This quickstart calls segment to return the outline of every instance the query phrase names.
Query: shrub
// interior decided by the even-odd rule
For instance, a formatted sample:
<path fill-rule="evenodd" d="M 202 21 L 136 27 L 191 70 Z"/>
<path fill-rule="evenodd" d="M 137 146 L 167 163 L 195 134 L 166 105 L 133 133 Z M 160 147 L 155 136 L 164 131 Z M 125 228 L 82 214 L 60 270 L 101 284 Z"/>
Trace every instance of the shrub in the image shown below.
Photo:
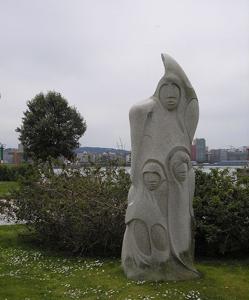
<path fill-rule="evenodd" d="M 20 176 L 26 176 L 26 175 L 31 167 L 32 166 L 28 164 L 14 165 L 9 165 L 4 164 L 0 165 L 0 181 L 17 181 Z"/>
<path fill-rule="evenodd" d="M 194 202 L 194 207 L 196 223 L 196 254 L 212 256 L 228 254 L 235 255 L 244 253 L 248 255 L 249 247 L 249 182 L 248 177 L 238 178 L 235 173 L 231 175 L 227 169 L 224 170 L 212 169 L 210 173 L 205 173 L 196 169 L 196 186 Z"/>
<path fill-rule="evenodd" d="M 19 220 L 26 220 L 29 227 L 37 232 L 42 242 L 52 243 L 64 250 L 68 250 L 78 254 L 83 254 L 105 256 L 120 256 L 123 235 L 125 227 L 124 218 L 127 202 L 127 196 L 130 183 L 129 176 L 124 169 L 111 166 L 104 168 L 94 166 L 86 168 L 81 171 L 64 167 L 58 175 L 54 174 L 52 170 L 45 165 L 40 165 L 36 170 L 30 169 L 30 175 L 22 179 L 20 190 L 14 194 L 14 210 Z M 196 189 L 193 203 L 196 221 L 196 253 L 200 256 L 235 255 L 244 253 L 248 255 L 249 247 L 249 179 L 245 177 L 237 178 L 226 170 L 212 170 L 208 174 L 196 169 Z"/>
<path fill-rule="evenodd" d="M 82 171 L 65 168 L 57 175 L 45 168 L 40 166 L 39 171 L 33 176 L 22 181 L 20 191 L 16 192 L 14 197 L 15 211 L 16 215 L 19 220 L 26 220 L 28 226 L 36 231 L 43 242 L 54 243 L 61 248 L 71 251 L 75 253 L 92 255 L 111 256 L 119 255 L 121 250 L 122 240 L 125 227 L 124 222 L 127 195 L 130 184 L 129 176 L 123 168 L 116 168 L 111 166 L 104 169 L 99 167 L 94 166 L 90 168 L 86 168 Z"/>

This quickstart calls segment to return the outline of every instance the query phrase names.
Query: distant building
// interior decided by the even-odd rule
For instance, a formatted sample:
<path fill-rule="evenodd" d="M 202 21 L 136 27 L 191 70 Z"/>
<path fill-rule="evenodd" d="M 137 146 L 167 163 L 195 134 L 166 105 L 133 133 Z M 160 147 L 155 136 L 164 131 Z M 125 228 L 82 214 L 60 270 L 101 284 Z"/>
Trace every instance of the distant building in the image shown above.
<path fill-rule="evenodd" d="M 212 163 L 219 162 L 220 160 L 220 152 L 219 150 L 221 149 L 211 149 L 209 152 L 209 162 Z"/>
<path fill-rule="evenodd" d="M 85 151 L 84 152 L 78 153 L 76 154 L 77 160 L 79 163 L 84 164 L 94 163 L 96 160 L 96 155 L 92 153 L 89 153 Z"/>
<path fill-rule="evenodd" d="M 6 148 L 5 150 L 4 148 L 3 155 L 3 163 L 13 164 L 14 163 L 13 160 L 14 162 L 13 155 L 14 151 L 17 151 L 17 149 L 13 148 Z"/>
<path fill-rule="evenodd" d="M 228 150 L 226 149 L 220 149 L 220 161 L 227 161 L 228 159 Z"/>
<path fill-rule="evenodd" d="M 209 151 L 208 146 L 206 146 L 205 157 L 205 161 L 208 162 L 209 162 Z"/>
<path fill-rule="evenodd" d="M 19 149 L 13 148 L 5 148 L 3 152 L 3 163 L 11 164 L 15 164 L 18 165 L 24 161 L 23 156 L 23 152 L 18 150 Z"/>
<path fill-rule="evenodd" d="M 236 149 L 232 151 L 228 151 L 227 154 L 227 160 L 230 161 L 236 161 L 247 160 L 248 156 L 248 153 L 243 151 L 238 150 L 240 149 Z"/>
<path fill-rule="evenodd" d="M 206 157 L 206 142 L 204 138 L 197 138 L 194 140 L 194 144 L 196 148 L 196 160 L 198 163 L 202 163 L 206 162 L 207 158 Z"/>
<path fill-rule="evenodd" d="M 225 162 L 229 162 L 227 161 L 234 162 L 244 161 L 248 160 L 248 152 L 246 151 L 246 147 L 241 147 L 243 148 L 235 149 L 237 148 L 225 149 L 213 149 L 209 151 L 209 161 L 210 163 Z"/>
<path fill-rule="evenodd" d="M 242 146 L 238 149 L 243 152 L 248 152 L 249 150 L 249 146 Z"/>
<path fill-rule="evenodd" d="M 218 162 L 227 161 L 228 159 L 228 150 L 226 149 L 211 149 L 209 152 L 209 161 L 210 163 L 214 163 Z"/>

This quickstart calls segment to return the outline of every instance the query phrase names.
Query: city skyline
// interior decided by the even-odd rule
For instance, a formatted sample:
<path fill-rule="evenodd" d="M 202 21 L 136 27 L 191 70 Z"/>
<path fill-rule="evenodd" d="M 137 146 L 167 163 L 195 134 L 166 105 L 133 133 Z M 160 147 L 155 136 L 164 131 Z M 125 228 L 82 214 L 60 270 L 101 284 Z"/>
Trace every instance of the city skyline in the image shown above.
<path fill-rule="evenodd" d="M 231 145 L 237 147 L 249 144 L 249 87 L 248 83 L 249 71 L 249 4 L 248 0 L 230 1 L 194 1 L 190 0 L 173 2 L 160 0 L 156 4 L 153 0 L 137 1 L 128 0 L 123 3 L 112 1 L 105 3 L 96 0 L 90 1 L 73 1 L 61 0 L 58 6 L 55 1 L 34 2 L 30 0 L 22 1 L 13 0 L 0 3 L 0 35 L 1 41 L 0 84 L 0 142 L 10 147 L 16 147 L 18 143 L 18 134 L 14 131 L 20 125 L 23 114 L 27 107 L 25 103 L 39 93 L 54 90 L 61 93 L 83 116 L 88 126 L 86 133 L 80 140 L 81 146 L 100 146 L 114 148 L 122 141 L 126 149 L 130 149 L 130 138 L 128 114 L 130 107 L 136 103 L 151 96 L 164 72 L 160 56 L 162 52 L 168 53 L 176 59 L 186 72 L 199 98 L 200 118 L 195 138 L 205 137 L 211 148 L 226 148 Z"/>
<path fill-rule="evenodd" d="M 224 149 L 209 149 L 204 138 L 195 139 L 191 147 L 191 159 L 194 165 L 199 164 L 205 164 L 225 166 L 243 166 L 248 165 L 249 159 L 249 146 L 243 146 L 238 149 L 234 148 Z M 123 149 L 119 149 L 96 147 L 80 147 L 75 150 L 77 164 L 87 164 L 92 163 L 105 164 L 107 161 L 111 161 L 127 165 L 131 165 L 131 152 Z M 18 148 L 8 148 L 4 149 L 0 144 L 1 163 L 15 164 L 19 164 L 25 161 L 25 157 L 22 144 L 18 144 Z"/>
<path fill-rule="evenodd" d="M 79 147 L 94 147 L 116 149 L 120 149 L 129 151 L 132 149 L 122 146 L 125 146 L 125 144 L 121 141 L 120 140 L 116 142 L 116 144 L 108 146 L 102 145 L 90 145 L 84 144 L 83 146 L 82 142 Z M 224 147 L 220 146 L 215 147 L 211 147 L 211 146 L 207 144 L 207 147 L 209 150 L 214 149 L 228 149 L 226 150 L 233 149 L 239 149 L 245 147 L 249 147 L 249 139 L 247 143 L 239 145 L 230 145 L 232 144 L 228 142 Z M 18 148 L 18 146 L 20 143 L 19 139 L 18 141 L 17 139 L 16 144 L 10 144 L 12 145 L 5 144 L 0 138 L 0 145 L 4 145 L 5 150 L 6 149 L 9 148 Z M 208 141 L 209 140 L 205 137 L 194 137 L 192 144 L 193 144 L 196 139 L 205 139 L 207 143 Z"/>
<path fill-rule="evenodd" d="M 204 139 L 205 141 L 205 149 L 209 151 L 212 150 L 239 150 L 243 151 L 245 148 L 248 149 L 249 149 L 249 143 L 244 145 L 240 145 L 236 147 L 232 145 L 228 145 L 227 147 L 218 147 L 214 148 L 209 146 L 205 137 L 198 137 L 193 139 L 192 145 L 194 145 L 196 140 L 199 140 Z M 119 144 L 115 145 L 117 146 L 110 147 L 106 147 L 102 145 L 90 146 L 92 145 L 81 145 L 75 150 L 82 148 L 96 148 L 111 149 L 120 150 L 131 151 L 131 149 L 121 147 L 123 146 Z M 0 146 L 3 145 L 4 147 L 4 149 L 18 149 L 21 147 L 23 150 L 23 147 L 21 143 L 19 141 L 17 145 L 11 146 L 5 144 L 0 142 Z"/>

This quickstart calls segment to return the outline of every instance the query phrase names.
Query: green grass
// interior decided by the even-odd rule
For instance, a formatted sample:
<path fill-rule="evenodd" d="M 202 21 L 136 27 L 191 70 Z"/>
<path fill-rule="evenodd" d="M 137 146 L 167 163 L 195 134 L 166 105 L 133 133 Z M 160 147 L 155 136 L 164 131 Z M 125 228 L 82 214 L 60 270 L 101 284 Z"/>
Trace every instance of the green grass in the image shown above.
<path fill-rule="evenodd" d="M 197 267 L 203 274 L 203 278 L 196 280 L 181 282 L 149 283 L 141 282 L 134 282 L 126 279 L 123 273 L 118 259 L 109 260 L 69 257 L 62 254 L 40 249 L 32 244 L 26 239 L 21 238 L 19 234 L 26 231 L 25 225 L 15 225 L 11 226 L 0 226 L 0 300 L 35 300 L 39 299 L 44 300 L 97 299 L 112 299 L 116 300 L 141 299 L 163 299 L 182 300 L 186 299 L 195 300 L 245 300 L 249 299 L 249 261 L 202 261 L 197 263 Z"/>
<path fill-rule="evenodd" d="M 5 197 L 10 193 L 12 189 L 14 189 L 18 188 L 18 183 L 14 181 L 0 181 L 0 198 L 4 198 Z"/>

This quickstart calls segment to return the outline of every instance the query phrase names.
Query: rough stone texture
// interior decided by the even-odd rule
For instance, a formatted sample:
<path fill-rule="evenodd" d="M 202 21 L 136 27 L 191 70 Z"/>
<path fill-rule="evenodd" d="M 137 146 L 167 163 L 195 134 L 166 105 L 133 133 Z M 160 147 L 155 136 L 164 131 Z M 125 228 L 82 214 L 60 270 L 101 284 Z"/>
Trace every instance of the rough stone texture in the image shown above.
<path fill-rule="evenodd" d="M 193 137 L 197 126 L 199 113 L 197 96 L 184 72 L 174 59 L 166 54 L 162 54 L 162 58 L 165 68 L 165 74 L 159 82 L 154 95 L 148 99 L 132 107 L 130 111 L 131 142 L 132 148 L 131 176 L 132 182 L 128 197 L 128 205 L 125 218 L 126 228 L 123 241 L 122 254 L 122 266 L 128 278 L 135 280 L 146 280 L 150 281 L 163 280 L 182 280 L 199 277 L 199 273 L 195 269 L 193 265 L 193 255 L 194 243 L 192 230 L 194 219 L 192 205 L 192 201 L 194 193 L 195 177 L 190 158 L 190 150 Z"/>

